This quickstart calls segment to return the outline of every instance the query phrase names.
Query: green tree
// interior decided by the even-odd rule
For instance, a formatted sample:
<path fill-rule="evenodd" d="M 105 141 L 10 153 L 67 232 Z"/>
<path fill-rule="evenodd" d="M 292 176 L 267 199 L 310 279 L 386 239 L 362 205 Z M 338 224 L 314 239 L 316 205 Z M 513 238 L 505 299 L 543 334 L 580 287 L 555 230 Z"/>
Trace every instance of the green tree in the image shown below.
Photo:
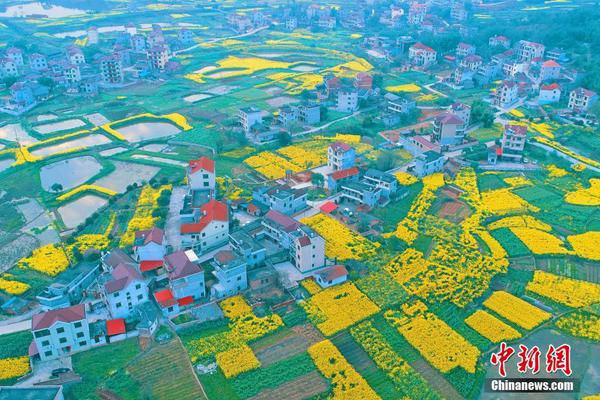
<path fill-rule="evenodd" d="M 318 173 L 313 173 L 311 176 L 311 183 L 316 186 L 321 187 L 324 185 L 324 177 L 322 174 Z"/>

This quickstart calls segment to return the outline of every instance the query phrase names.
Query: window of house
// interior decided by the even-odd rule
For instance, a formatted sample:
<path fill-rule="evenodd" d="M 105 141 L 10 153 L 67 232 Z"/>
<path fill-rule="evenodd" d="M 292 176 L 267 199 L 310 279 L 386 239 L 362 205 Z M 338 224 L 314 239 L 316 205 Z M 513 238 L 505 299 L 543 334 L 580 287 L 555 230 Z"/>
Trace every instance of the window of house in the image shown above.
<path fill-rule="evenodd" d="M 45 341 L 42 341 L 42 346 L 45 347 L 49 345 L 51 343 L 47 340 L 43 340 Z"/>
<path fill-rule="evenodd" d="M 84 333 L 82 332 L 80 332 L 76 334 L 77 338 L 81 338 L 84 337 Z"/>
<path fill-rule="evenodd" d="M 206 234 L 204 231 L 201 236 L 204 237 L 206 236 Z"/>
<path fill-rule="evenodd" d="M 86 346 L 87 342 L 85 341 L 83 341 L 79 343 L 79 346 Z"/>
<path fill-rule="evenodd" d="M 122 303 L 121 302 L 117 302 L 119 303 L 116 303 L 116 308 L 118 308 L 122 307 Z"/>
<path fill-rule="evenodd" d="M 137 296 L 137 299 L 140 300 L 143 298 L 143 294 L 142 296 L 141 294 Z"/>
<path fill-rule="evenodd" d="M 59 339 L 59 343 L 60 343 L 62 344 L 67 342 L 67 339 L 63 337 Z"/>
<path fill-rule="evenodd" d="M 141 284 L 136 284 L 135 288 L 138 290 L 141 288 Z"/>
<path fill-rule="evenodd" d="M 114 296 L 115 298 L 119 296 L 119 294 L 120 293 L 116 292 L 113 294 L 113 298 Z"/>
<path fill-rule="evenodd" d="M 46 357 L 49 357 L 53 355 L 52 351 L 47 351 L 44 353 Z"/>
<path fill-rule="evenodd" d="M 167 310 L 169 313 L 173 311 L 173 307 L 169 307 Z"/>
<path fill-rule="evenodd" d="M 74 322 L 74 327 L 76 328 L 80 328 L 82 325 L 82 323 L 80 322 L 76 322 L 75 324 Z"/>
<path fill-rule="evenodd" d="M 50 335 L 50 331 L 46 329 L 45 329 L 43 330 L 42 330 L 34 332 L 34 336 L 37 338 L 48 336 Z"/>
<path fill-rule="evenodd" d="M 241 276 L 238 276 L 237 279 L 237 281 L 241 281 Z"/>
<path fill-rule="evenodd" d="M 57 328 L 57 333 L 64 333 L 65 330 L 64 327 L 61 327 Z"/>

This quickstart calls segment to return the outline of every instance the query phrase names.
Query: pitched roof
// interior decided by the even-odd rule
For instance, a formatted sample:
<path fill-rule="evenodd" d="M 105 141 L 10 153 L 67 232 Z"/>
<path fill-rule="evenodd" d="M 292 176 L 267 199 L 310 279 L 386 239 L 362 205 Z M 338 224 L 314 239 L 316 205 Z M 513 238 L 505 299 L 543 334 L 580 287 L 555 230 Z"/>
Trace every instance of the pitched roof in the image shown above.
<path fill-rule="evenodd" d="M 193 174 L 203 169 L 212 173 L 214 173 L 215 168 L 215 164 L 213 160 L 208 158 L 208 157 L 203 156 L 196 160 L 190 160 L 189 163 L 190 173 Z"/>
<path fill-rule="evenodd" d="M 135 263 L 133 259 L 121 249 L 117 248 L 112 250 L 111 250 L 109 254 L 103 259 L 104 264 L 108 265 L 109 267 L 114 268 L 120 264 L 124 263 L 125 264 L 133 264 Z"/>
<path fill-rule="evenodd" d="M 547 60 L 541 65 L 544 67 L 550 68 L 561 67 L 560 63 L 559 65 L 555 60 Z"/>
<path fill-rule="evenodd" d="M 285 232 L 290 232 L 296 229 L 300 226 L 300 223 L 294 219 L 275 210 L 269 210 L 265 216 L 265 220 L 271 221 L 280 226 Z"/>
<path fill-rule="evenodd" d="M 228 222 L 228 213 L 227 206 L 223 203 L 213 199 L 201 206 L 200 210 L 203 215 L 199 218 L 198 222 L 185 224 L 181 224 L 180 232 L 185 234 L 190 233 L 197 233 L 201 232 L 213 221 L 217 221 Z"/>
<path fill-rule="evenodd" d="M 163 243 L 164 235 L 164 231 L 158 227 L 154 227 L 148 230 L 135 231 L 135 237 L 136 241 L 142 242 L 138 245 L 146 245 L 152 242 L 160 245 Z"/>
<path fill-rule="evenodd" d="M 526 126 L 510 124 L 506 124 L 508 125 L 505 125 L 505 130 L 509 130 L 514 133 L 513 134 L 521 136 L 525 136 L 527 132 L 527 128 Z"/>
<path fill-rule="evenodd" d="M 416 42 L 413 46 L 410 47 L 417 49 L 429 52 L 434 52 L 435 50 L 430 47 L 427 46 L 420 42 Z"/>
<path fill-rule="evenodd" d="M 325 213 L 330 213 L 337 209 L 338 207 L 336 204 L 330 201 L 329 201 L 325 203 L 320 207 L 320 211 L 324 212 Z"/>
<path fill-rule="evenodd" d="M 590 90 L 580 87 L 573 90 L 578 96 L 584 95 L 588 97 L 592 97 L 596 96 L 596 93 Z"/>
<path fill-rule="evenodd" d="M 311 243 L 311 241 L 309 237 L 307 236 L 300 236 L 302 237 L 298 238 L 298 243 L 299 243 L 301 247 L 305 247 L 310 245 Z"/>
<path fill-rule="evenodd" d="M 435 117 L 436 122 L 444 124 L 464 124 L 464 121 L 460 118 L 454 114 L 450 113 L 443 113 Z"/>
<path fill-rule="evenodd" d="M 560 89 L 560 85 L 557 84 L 557 83 L 553 83 L 548 85 L 543 85 L 541 88 L 541 90 L 551 90 Z"/>
<path fill-rule="evenodd" d="M 167 289 L 162 290 L 154 293 L 154 297 L 156 301 L 162 308 L 166 308 L 174 305 L 178 303 L 175 299 L 171 290 L 167 288 Z"/>
<path fill-rule="evenodd" d="M 106 321 L 107 335 L 110 336 L 122 334 L 126 333 L 125 320 L 123 319 L 115 319 Z"/>
<path fill-rule="evenodd" d="M 359 171 L 357 167 L 352 167 L 347 169 L 336 171 L 331 174 L 330 175 L 332 179 L 337 180 L 343 179 L 351 176 L 358 175 Z"/>
<path fill-rule="evenodd" d="M 107 293 L 113 293 L 117 291 L 121 290 L 125 288 L 134 281 L 142 281 L 142 277 L 139 273 L 132 265 L 122 263 L 112 270 L 111 275 L 111 279 L 104 283 L 104 287 Z"/>
<path fill-rule="evenodd" d="M 184 298 L 177 299 L 177 304 L 178 302 L 179 306 L 183 306 L 187 305 L 192 304 L 194 300 L 193 296 L 185 296 L 187 297 L 182 297 Z"/>
<path fill-rule="evenodd" d="M 347 269 L 342 265 L 337 265 L 330 267 L 326 268 L 316 273 L 318 275 L 325 281 L 331 281 L 344 276 L 348 275 Z"/>
<path fill-rule="evenodd" d="M 214 255 L 214 259 L 221 264 L 225 264 L 231 261 L 236 258 L 236 256 L 234 252 L 230 250 L 220 250 Z"/>
<path fill-rule="evenodd" d="M 65 308 L 52 310 L 42 313 L 34 315 L 32 319 L 32 331 L 49 328 L 57 322 L 61 322 L 70 323 L 82 320 L 86 318 L 85 306 L 82 303 L 77 305 Z"/>
<path fill-rule="evenodd" d="M 352 149 L 352 147 L 345 143 L 338 141 L 337 141 L 329 145 L 330 149 L 331 148 L 335 151 L 339 151 L 346 152 Z"/>
<path fill-rule="evenodd" d="M 202 268 L 196 264 L 190 261 L 185 251 L 182 250 L 165 256 L 165 260 L 169 274 L 169 279 L 174 280 L 186 277 L 194 274 L 203 272 Z"/>
<path fill-rule="evenodd" d="M 146 261 L 141 261 L 140 265 L 140 269 L 141 273 L 151 271 L 159 268 L 163 266 L 163 260 L 144 260 Z"/>

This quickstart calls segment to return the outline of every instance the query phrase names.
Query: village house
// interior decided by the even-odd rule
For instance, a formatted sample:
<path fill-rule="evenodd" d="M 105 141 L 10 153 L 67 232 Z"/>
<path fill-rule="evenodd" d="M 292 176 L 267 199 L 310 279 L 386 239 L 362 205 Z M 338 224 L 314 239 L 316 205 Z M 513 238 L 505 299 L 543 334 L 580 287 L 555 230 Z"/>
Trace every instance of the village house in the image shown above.
<path fill-rule="evenodd" d="M 245 132 L 249 133 L 252 127 L 256 125 L 260 125 L 263 123 L 261 110 L 255 107 L 244 107 L 239 109 L 239 113 L 238 114 L 240 123 Z"/>
<path fill-rule="evenodd" d="M 524 40 L 520 40 L 516 46 L 516 53 L 519 60 L 523 62 L 530 62 L 537 58 L 542 58 L 545 50 L 545 46 L 541 44 Z"/>
<path fill-rule="evenodd" d="M 526 142 L 527 126 L 508 124 L 504 128 L 504 132 L 499 145 L 494 145 L 488 149 L 488 162 L 494 164 L 499 160 L 511 162 L 518 162 L 522 161 L 524 148 Z"/>
<path fill-rule="evenodd" d="M 425 67 L 429 66 L 435 63 L 437 55 L 436 51 L 429 47 L 419 42 L 415 43 L 417 44 L 412 45 L 409 49 L 408 57 L 410 62 L 414 65 L 418 66 Z"/>
<path fill-rule="evenodd" d="M 347 144 L 342 142 L 337 141 L 333 143 L 328 146 L 328 151 L 327 156 L 328 160 L 327 165 L 334 170 L 338 171 L 343 170 L 350 168 L 354 166 L 356 161 L 356 152 L 354 148 Z"/>
<path fill-rule="evenodd" d="M 561 75 L 561 70 L 562 68 L 560 64 L 553 60 L 547 60 L 541 65 L 539 78 L 542 82 L 546 81 L 559 79 Z"/>
<path fill-rule="evenodd" d="M 124 76 L 121 62 L 118 58 L 113 55 L 109 55 L 102 58 L 100 62 L 100 70 L 102 82 L 109 84 L 120 84 L 124 81 Z"/>
<path fill-rule="evenodd" d="M 297 270 L 303 273 L 325 266 L 325 240 L 313 230 L 309 227 L 305 225 L 300 225 L 297 229 L 291 232 L 293 239 L 290 248 L 290 258 Z"/>
<path fill-rule="evenodd" d="M 20 67 L 24 66 L 24 59 L 22 50 L 16 47 L 12 47 L 6 50 L 6 57 L 15 63 L 17 67 Z"/>
<path fill-rule="evenodd" d="M 81 48 L 73 45 L 74 46 L 69 46 L 67 49 L 67 55 L 68 61 L 72 64 L 76 65 L 80 65 L 85 64 L 86 60 L 83 52 Z"/>
<path fill-rule="evenodd" d="M 446 159 L 441 153 L 432 150 L 428 150 L 420 154 L 415 157 L 415 165 L 414 172 L 417 177 L 422 178 L 428 175 L 438 172 L 442 171 Z"/>
<path fill-rule="evenodd" d="M 451 6 L 450 13 L 450 17 L 452 21 L 459 22 L 467 20 L 468 14 L 463 1 L 454 0 Z"/>
<path fill-rule="evenodd" d="M 460 61 L 459 65 L 464 68 L 468 69 L 472 71 L 477 71 L 479 67 L 483 64 L 483 60 L 481 56 L 473 54 L 471 54 L 466 56 Z"/>
<path fill-rule="evenodd" d="M 491 37 L 490 37 L 488 41 L 489 46 L 492 47 L 503 47 L 506 49 L 510 48 L 511 43 L 509 39 L 505 36 L 499 35 L 495 35 Z"/>
<path fill-rule="evenodd" d="M 493 104 L 498 107 L 502 108 L 506 108 L 511 106 L 517 102 L 519 98 L 518 95 L 518 85 L 514 82 L 505 80 L 497 87 L 493 97 Z"/>
<path fill-rule="evenodd" d="M 427 13 L 427 4 L 422 4 L 415 2 L 410 5 L 410 6 L 407 18 L 408 25 L 417 25 L 421 24 L 424 20 Z"/>
<path fill-rule="evenodd" d="M 57 309 L 34 315 L 31 321 L 31 330 L 33 337 L 32 350 L 30 347 L 30 353 L 38 354 L 42 361 L 49 360 L 71 355 L 76 352 L 90 348 L 90 331 L 84 304 L 79 304 L 67 308 Z"/>
<path fill-rule="evenodd" d="M 570 92 L 569 97 L 568 108 L 578 113 L 586 112 L 598 99 L 598 95 L 594 92 L 584 88 L 580 87 L 575 89 Z"/>
<path fill-rule="evenodd" d="M 352 113 L 358 110 L 359 106 L 358 99 L 359 101 L 359 94 L 357 89 L 353 88 L 348 88 L 344 87 L 337 92 L 336 111 L 346 113 Z"/>
<path fill-rule="evenodd" d="M 219 282 L 211 287 L 211 296 L 218 299 L 234 295 L 248 288 L 247 273 L 247 265 L 245 261 L 239 257 L 236 253 L 231 250 L 221 250 L 215 254 L 212 264 L 214 268 L 213 274 Z"/>
<path fill-rule="evenodd" d="M 264 205 L 271 209 L 279 212 L 283 214 L 290 215 L 306 208 L 307 192 L 306 188 L 298 189 L 294 189 L 287 185 L 275 185 L 271 186 L 260 186 L 255 188 L 252 193 L 253 201 Z"/>
<path fill-rule="evenodd" d="M 332 173 L 327 176 L 327 187 L 330 192 L 336 192 L 341 184 L 349 182 L 357 182 L 359 177 L 359 171 L 357 167 L 352 167 L 347 169 L 338 170 Z"/>
<path fill-rule="evenodd" d="M 128 318 L 138 304 L 148 301 L 148 287 L 135 265 L 123 263 L 120 263 L 108 273 L 103 274 L 98 278 L 100 291 L 102 298 L 106 304 L 112 318 Z"/>
<path fill-rule="evenodd" d="M 456 53 L 455 51 L 457 57 L 466 57 L 466 56 L 475 54 L 476 50 L 476 47 L 470 44 L 464 43 L 465 42 L 461 42 L 457 45 L 456 49 Z"/>
<path fill-rule="evenodd" d="M 252 236 L 243 228 L 233 232 L 229 236 L 229 242 L 233 251 L 244 260 L 249 267 L 253 267 L 261 265 L 265 263 L 266 255 L 266 248 L 260 244 L 255 237 Z"/>
<path fill-rule="evenodd" d="M 208 191 L 210 197 L 214 197 L 215 187 L 215 165 L 214 160 L 204 156 L 198 159 L 189 161 L 187 171 L 188 193 L 192 196 L 193 192 L 202 191 Z"/>
<path fill-rule="evenodd" d="M 65 308 L 78 303 L 82 300 L 91 287 L 95 284 L 100 273 L 100 265 L 96 262 L 81 262 L 74 266 L 67 269 L 55 277 L 52 283 L 35 297 L 44 312 L 53 309 Z"/>
<path fill-rule="evenodd" d="M 410 112 L 416 108 L 416 102 L 405 97 L 399 96 L 393 93 L 387 93 L 383 96 L 386 101 L 386 110 L 393 113 L 397 113 L 406 114 Z"/>
<path fill-rule="evenodd" d="M 16 62 L 10 58 L 6 57 L 7 58 L 0 58 L 0 77 L 5 78 L 16 77 L 20 74 L 19 73 Z"/>
<path fill-rule="evenodd" d="M 180 232 L 181 236 L 181 246 L 185 249 L 192 249 L 201 254 L 213 248 L 219 247 L 227 242 L 227 238 L 229 226 L 229 214 L 227 206 L 223 203 L 212 199 L 207 203 L 203 204 L 200 208 L 194 208 L 190 214 L 182 215 L 181 220 Z"/>
<path fill-rule="evenodd" d="M 195 300 L 205 297 L 206 293 L 204 271 L 198 264 L 198 258 L 196 254 L 193 250 L 181 250 L 165 256 L 164 261 L 169 281 L 169 287 L 175 299 L 182 305 L 188 304 Z"/>
<path fill-rule="evenodd" d="M 166 66 L 169 61 L 169 50 L 167 46 L 162 44 L 158 44 L 151 47 L 147 52 L 147 56 L 148 62 L 151 68 L 156 71 L 160 72 L 164 71 Z"/>
<path fill-rule="evenodd" d="M 300 223 L 294 219 L 286 215 L 271 209 L 264 217 L 262 220 L 263 233 L 273 242 L 284 248 L 288 249 L 292 243 L 291 233 L 300 227 Z"/>
<path fill-rule="evenodd" d="M 450 106 L 449 111 L 450 112 L 455 115 L 459 117 L 465 123 L 465 127 L 466 127 L 470 124 L 471 108 L 470 106 L 461 102 L 455 102 Z"/>
<path fill-rule="evenodd" d="M 48 63 L 47 59 L 44 55 L 37 53 L 33 53 L 29 56 L 29 60 L 30 68 L 35 71 L 43 71 L 48 69 Z"/>
<path fill-rule="evenodd" d="M 375 169 L 368 169 L 364 175 L 362 181 L 366 184 L 381 190 L 382 191 L 382 195 L 389 198 L 396 194 L 398 187 L 398 182 L 396 178 L 392 175 L 388 173 Z"/>
<path fill-rule="evenodd" d="M 336 265 L 324 268 L 318 271 L 314 274 L 314 279 L 323 289 L 340 284 L 347 281 L 348 276 L 348 272 L 345 266 L 341 265 Z"/>
<path fill-rule="evenodd" d="M 362 181 L 347 181 L 339 185 L 339 201 L 345 200 L 359 204 L 363 204 L 371 208 L 375 208 L 379 203 L 382 196 L 382 189 L 367 184 Z"/>
<path fill-rule="evenodd" d="M 166 238 L 163 230 L 154 226 L 153 228 L 146 230 L 136 231 L 133 246 L 134 259 L 138 262 L 142 263 L 150 261 L 161 261 L 166 253 Z M 140 269 L 144 272 L 144 268 Z"/>
<path fill-rule="evenodd" d="M 454 114 L 450 113 L 442 113 L 435 117 L 432 124 L 433 130 L 432 140 L 443 146 L 448 145 L 458 145 L 462 143 L 465 137 L 466 131 L 466 124 L 461 118 Z"/>
<path fill-rule="evenodd" d="M 555 103 L 560 101 L 561 91 L 560 87 L 557 83 L 553 83 L 548 85 L 542 85 L 540 88 L 538 100 L 538 104 L 541 105 Z"/>

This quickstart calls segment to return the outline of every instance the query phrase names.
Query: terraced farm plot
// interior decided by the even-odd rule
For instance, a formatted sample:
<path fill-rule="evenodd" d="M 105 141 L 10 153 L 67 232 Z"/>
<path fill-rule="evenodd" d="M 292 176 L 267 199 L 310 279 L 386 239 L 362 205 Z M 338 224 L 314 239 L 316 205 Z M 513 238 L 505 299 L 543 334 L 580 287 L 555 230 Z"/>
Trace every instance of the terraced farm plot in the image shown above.
<path fill-rule="evenodd" d="M 185 350 L 178 340 L 173 340 L 165 345 L 155 347 L 127 367 L 127 370 L 135 380 L 148 389 L 154 399 L 193 400 L 206 399 L 204 393 L 195 378 Z"/>

